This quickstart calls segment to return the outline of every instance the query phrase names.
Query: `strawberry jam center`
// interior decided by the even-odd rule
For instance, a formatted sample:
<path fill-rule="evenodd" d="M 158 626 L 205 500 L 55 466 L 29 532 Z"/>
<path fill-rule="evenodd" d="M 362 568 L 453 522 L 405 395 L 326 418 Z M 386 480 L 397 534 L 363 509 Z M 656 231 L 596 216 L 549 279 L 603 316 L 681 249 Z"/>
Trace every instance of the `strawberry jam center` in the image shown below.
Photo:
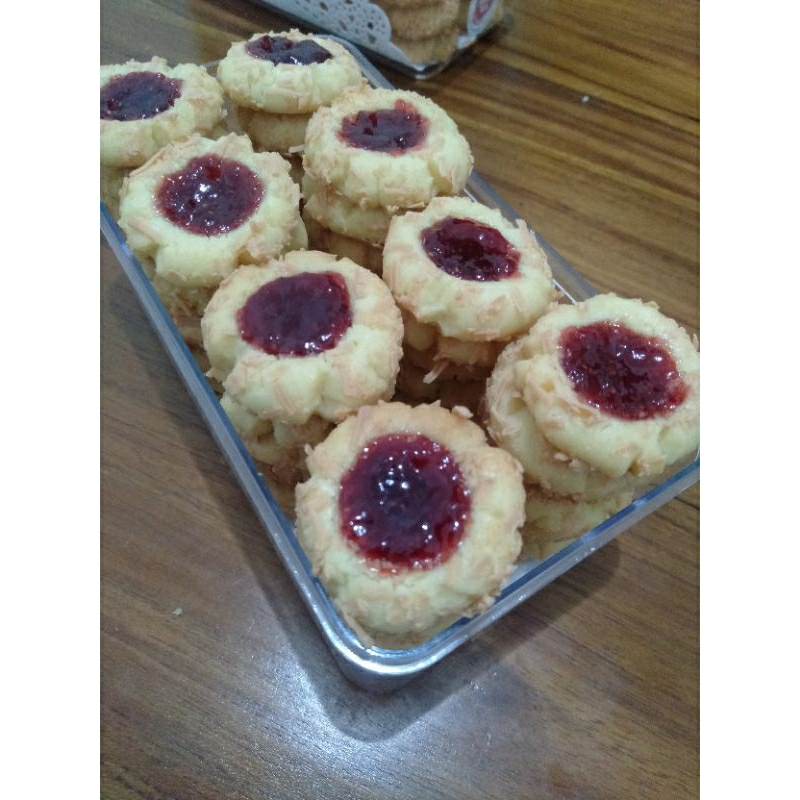
<path fill-rule="evenodd" d="M 452 555 L 463 537 L 471 506 L 470 493 L 456 461 L 445 447 L 425 436 L 417 434 L 391 434 L 373 440 L 362 449 L 354 464 L 342 479 L 339 497 L 339 509 L 343 534 L 362 556 L 379 564 L 382 569 L 389 571 L 400 569 L 426 569 L 442 563 Z"/>
<path fill-rule="evenodd" d="M 353 322 L 348 290 L 342 277 L 336 272 L 321 273 L 304 273 L 278 278 L 260 287 L 239 310 L 237 320 L 240 334 L 245 341 L 272 355 L 299 356 L 313 355 L 334 348 Z"/>
<path fill-rule="evenodd" d="M 469 219 L 448 217 L 421 231 L 421 242 L 426 254 L 438 268 L 450 275 L 464 280 L 481 281 L 495 281 L 515 275 L 518 270 L 520 254 L 497 229 Z"/>
<path fill-rule="evenodd" d="M 608 414 L 624 420 L 644 420 L 668 414 L 683 402 L 687 394 L 687 389 L 672 357 L 663 342 L 657 338 L 645 336 L 621 324 L 604 321 L 564 330 L 560 337 L 560 363 L 579 397 Z"/>
<path fill-rule="evenodd" d="M 264 185 L 256 174 L 240 162 L 213 154 L 208 154 L 193 159 L 182 169 L 163 178 L 156 194 L 156 207 L 171 223 L 192 233 L 210 236 L 223 234 L 240 227 L 255 211 L 263 197 Z"/>
<path fill-rule="evenodd" d="M 161 73 L 146 71 L 139 71 L 117 76 L 110 79 L 100 90 L 100 119 L 122 121 L 140 120 L 151 118 L 172 107 L 181 94 L 182 80 L 168 78 Z"/>
<path fill-rule="evenodd" d="M 352 147 L 396 155 L 417 147 L 425 140 L 429 126 L 428 122 L 413 105 L 401 99 L 396 101 L 393 108 L 370 111 L 361 111 L 354 115 L 343 119 L 338 135 L 341 140 Z"/>
<path fill-rule="evenodd" d="M 332 58 L 332 54 L 326 49 L 312 40 L 306 39 L 297 42 L 282 36 L 273 36 L 265 35 L 257 39 L 250 41 L 246 44 L 246 50 L 252 57 L 278 64 L 307 65 L 324 62 Z"/>

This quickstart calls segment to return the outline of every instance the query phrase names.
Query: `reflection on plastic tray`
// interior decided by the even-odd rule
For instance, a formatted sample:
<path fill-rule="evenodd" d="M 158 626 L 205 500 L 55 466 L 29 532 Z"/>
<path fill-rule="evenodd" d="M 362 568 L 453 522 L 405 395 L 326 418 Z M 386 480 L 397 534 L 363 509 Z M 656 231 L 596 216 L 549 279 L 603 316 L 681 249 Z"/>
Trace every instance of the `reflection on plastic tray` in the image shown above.
<path fill-rule="evenodd" d="M 344 674 L 364 688 L 381 691 L 395 688 L 436 663 L 599 548 L 695 483 L 699 478 L 700 457 L 678 469 L 622 511 L 543 561 L 528 561 L 517 566 L 493 606 L 474 618 L 459 620 L 424 643 L 405 650 L 390 650 L 362 645 L 334 607 L 319 581 L 312 575 L 309 562 L 296 539 L 290 521 L 286 518 L 220 405 L 212 389 L 108 211 L 101 202 L 100 228 L 130 281 L 146 313 L 257 514 Z M 595 294 L 594 288 L 539 236 L 539 241 L 546 250 L 556 284 L 569 300 L 579 301 Z M 511 222 L 520 218 L 479 175 L 473 173 L 464 193 L 473 199 L 500 210 Z M 374 86 L 393 87 L 352 44 L 331 36 L 349 49 L 360 63 L 366 79 Z"/>

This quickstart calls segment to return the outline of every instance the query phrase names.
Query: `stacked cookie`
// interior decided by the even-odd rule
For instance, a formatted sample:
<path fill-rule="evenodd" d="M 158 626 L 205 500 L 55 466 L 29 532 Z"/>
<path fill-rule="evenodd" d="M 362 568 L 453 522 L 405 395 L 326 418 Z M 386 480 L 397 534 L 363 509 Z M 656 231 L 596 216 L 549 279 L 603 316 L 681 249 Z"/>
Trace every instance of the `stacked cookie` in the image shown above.
<path fill-rule="evenodd" d="M 262 265 L 242 266 L 222 282 L 201 318 L 203 343 L 210 362 L 209 376 L 219 381 L 224 389 L 222 404 L 252 456 L 267 466 L 268 475 L 277 483 L 290 487 L 304 474 L 304 446 L 321 441 L 333 426 L 362 407 L 392 397 L 401 350 L 402 322 L 389 290 L 378 277 L 347 259 L 315 251 L 296 251 Z"/>
<path fill-rule="evenodd" d="M 385 647 L 409 647 L 462 616 L 475 614 L 490 606 L 512 569 L 521 547 L 519 528 L 523 518 L 524 492 L 518 463 L 506 451 L 488 445 L 483 429 L 463 416 L 434 405 L 411 406 L 397 402 L 363 407 L 339 426 L 308 455 L 310 479 L 297 487 L 297 536 L 336 607 L 366 645 L 373 642 Z"/>
<path fill-rule="evenodd" d="M 460 0 L 374 0 L 375 4 L 383 8 L 390 22 L 392 31 L 392 41 L 415 63 L 439 62 L 448 60 L 455 52 L 460 29 L 461 5 Z"/>
<path fill-rule="evenodd" d="M 472 37 L 466 41 L 474 41 L 475 37 L 502 19 L 504 9 L 502 0 L 420 0 L 371 0 L 383 9 L 391 25 L 391 41 L 414 63 L 418 65 L 447 63 L 458 50 L 460 36 Z"/>
<path fill-rule="evenodd" d="M 209 300 L 221 281 L 242 264 L 264 262 L 286 250 L 305 245 L 305 232 L 299 214 L 299 189 L 289 176 L 289 164 L 276 153 L 255 153 L 248 137 L 231 134 L 216 140 L 195 135 L 167 145 L 125 180 L 120 197 L 120 225 L 130 246 L 150 276 L 157 291 L 187 343 L 194 348 L 201 347 L 200 319 Z"/>
<path fill-rule="evenodd" d="M 543 251 L 525 224 L 513 225 L 497 211 L 463 197 L 435 197 L 422 212 L 405 212 L 393 218 L 384 248 L 383 275 L 403 313 L 405 330 L 400 386 L 405 394 L 416 399 L 455 402 L 476 411 L 484 386 L 500 352 L 510 339 L 527 331 L 552 303 L 555 294 L 551 271 Z"/>
<path fill-rule="evenodd" d="M 181 333 L 220 392 L 222 407 L 288 514 L 297 513 L 297 536 L 335 604 L 363 641 L 406 647 L 463 615 L 475 614 L 492 603 L 522 549 L 522 557 L 544 558 L 618 511 L 667 467 L 692 454 L 698 443 L 699 371 L 697 351 L 685 332 L 651 305 L 606 294 L 577 305 L 558 305 L 546 255 L 527 226 L 459 195 L 473 166 L 469 146 L 445 111 L 418 93 L 367 88 L 334 42 L 292 32 L 260 34 L 231 48 L 219 75 L 249 133 L 213 136 L 222 115 L 222 89 L 201 68 L 168 70 L 163 61 L 106 68 L 101 77 L 102 163 L 133 170 L 120 191 L 120 225 Z M 287 161 L 272 150 L 291 151 L 302 141 L 304 210 Z M 423 15 L 422 4 L 392 2 L 398 26 L 406 12 Z M 494 448 L 464 407 L 484 414 Z M 424 2 L 424 19 L 434 20 L 433 3 Z M 435 6 L 448 19 L 452 2 Z"/>
<path fill-rule="evenodd" d="M 293 30 L 255 34 L 247 42 L 235 42 L 217 68 L 218 80 L 235 105 L 238 119 L 243 129 L 259 149 L 287 154 L 303 146 L 309 116 L 321 106 L 331 103 L 344 89 L 362 83 L 363 79 L 358 64 L 346 48 L 334 41 Z"/>
<path fill-rule="evenodd" d="M 414 92 L 364 87 L 344 91 L 329 107 L 323 107 L 313 114 L 308 125 L 303 159 L 305 208 L 303 214 L 312 247 L 349 257 L 375 271 L 381 271 L 382 248 L 392 217 L 404 210 L 423 207 L 438 195 L 454 195 L 462 190 L 472 169 L 472 157 L 468 144 L 453 121 L 438 105 Z"/>
<path fill-rule="evenodd" d="M 165 145 L 182 137 L 195 133 L 209 136 L 225 117 L 223 93 L 217 81 L 201 66 L 186 63 L 171 68 L 163 58 L 154 57 L 148 62 L 130 61 L 124 64 L 100 66 L 100 133 L 101 197 L 114 217 L 118 217 L 119 195 L 123 181 L 132 169 L 142 165 Z"/>
<path fill-rule="evenodd" d="M 512 453 L 523 466 L 527 488 L 526 523 L 523 527 L 524 554 L 544 558 L 630 503 L 635 493 L 670 466 L 695 453 L 699 443 L 699 357 L 695 346 L 684 330 L 649 303 L 602 294 L 576 305 L 559 305 L 540 318 L 527 335 L 510 344 L 501 355 L 487 385 L 486 404 L 489 431 L 498 445 Z"/>

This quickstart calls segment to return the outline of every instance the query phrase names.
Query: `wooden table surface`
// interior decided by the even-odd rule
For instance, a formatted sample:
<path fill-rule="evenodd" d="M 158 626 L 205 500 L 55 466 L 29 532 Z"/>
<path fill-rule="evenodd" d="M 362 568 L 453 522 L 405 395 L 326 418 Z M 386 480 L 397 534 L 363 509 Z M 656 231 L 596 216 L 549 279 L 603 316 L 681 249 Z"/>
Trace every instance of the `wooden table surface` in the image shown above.
<path fill-rule="evenodd" d="M 101 785 L 104 798 L 567 798 L 579 800 L 695 797 L 699 780 L 699 490 L 692 489 L 582 563 L 422 676 L 391 695 L 369 695 L 343 678 L 238 485 L 147 322 L 109 248 L 102 246 L 102 458 Z M 507 0 L 505 25 L 433 80 L 420 83 L 386 70 L 394 84 L 426 92 L 452 115 L 472 145 L 477 168 L 522 215 L 599 288 L 651 300 L 694 332 L 699 325 L 699 3 L 684 0 Z M 172 62 L 203 62 L 223 57 L 230 42 L 258 31 L 288 27 L 276 15 L 245 0 L 102 0 L 102 63 L 162 55 Z"/>

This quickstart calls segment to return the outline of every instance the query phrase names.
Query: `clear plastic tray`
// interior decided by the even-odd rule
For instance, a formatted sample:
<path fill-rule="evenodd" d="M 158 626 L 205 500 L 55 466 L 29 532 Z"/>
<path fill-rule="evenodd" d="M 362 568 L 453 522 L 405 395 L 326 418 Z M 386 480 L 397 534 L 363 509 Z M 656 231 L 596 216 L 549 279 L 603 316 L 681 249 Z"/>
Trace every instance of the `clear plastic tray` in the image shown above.
<path fill-rule="evenodd" d="M 400 651 L 364 646 L 340 616 L 319 581 L 312 574 L 310 565 L 294 534 L 293 529 L 229 421 L 211 387 L 107 209 L 101 201 L 100 229 L 119 261 L 147 315 L 258 516 L 343 673 L 364 689 L 380 691 L 392 690 L 427 669 L 595 551 L 699 480 L 700 457 L 667 475 L 664 480 L 620 512 L 544 561 L 528 561 L 517 566 L 492 607 L 475 617 L 460 620 L 418 646 Z M 547 252 L 557 286 L 573 303 L 596 294 L 592 286 L 539 236 L 539 240 Z M 481 177 L 473 172 L 464 194 L 484 204 L 498 209 L 512 222 L 520 218 Z M 375 86 L 393 87 L 354 46 L 336 37 L 331 37 L 348 47 L 360 63 L 366 79 Z"/>

